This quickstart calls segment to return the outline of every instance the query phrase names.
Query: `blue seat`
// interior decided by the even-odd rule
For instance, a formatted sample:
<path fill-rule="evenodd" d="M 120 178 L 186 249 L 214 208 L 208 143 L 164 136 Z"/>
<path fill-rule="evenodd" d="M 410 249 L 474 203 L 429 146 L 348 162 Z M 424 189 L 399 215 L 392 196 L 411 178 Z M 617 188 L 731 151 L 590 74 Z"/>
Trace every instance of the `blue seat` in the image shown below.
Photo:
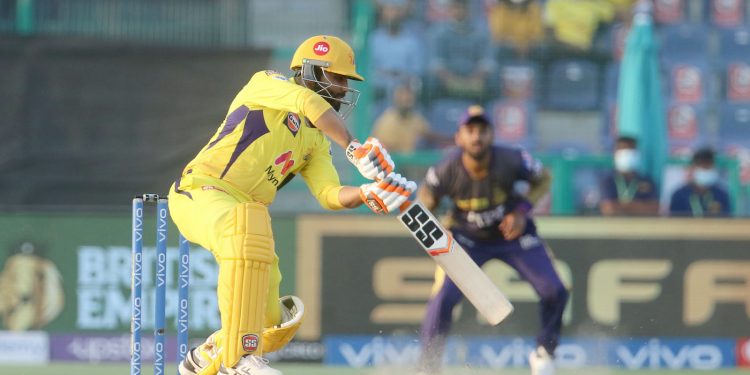
<path fill-rule="evenodd" d="M 719 30 L 719 40 L 718 57 L 721 62 L 733 61 L 746 61 L 750 60 L 750 27 L 746 26 L 736 28 Z"/>
<path fill-rule="evenodd" d="M 747 21 L 747 16 L 746 11 L 745 0 L 704 0 L 703 5 L 703 14 L 704 22 L 716 28 L 732 28 L 740 26 Z"/>
<path fill-rule="evenodd" d="M 589 61 L 573 59 L 564 59 L 553 62 L 550 66 L 547 73 L 547 90 L 546 107 L 550 109 L 567 110 L 592 110 L 598 108 L 599 102 L 599 94 L 598 85 L 600 78 L 599 66 Z"/>
<path fill-rule="evenodd" d="M 654 0 L 653 3 L 654 19 L 658 24 L 665 25 L 688 22 L 688 17 L 687 0 Z"/>
<path fill-rule="evenodd" d="M 724 100 L 735 102 L 743 102 L 750 103 L 750 60 L 739 61 L 730 61 L 724 64 L 721 69 L 722 93 Z"/>
<path fill-rule="evenodd" d="M 667 64 L 671 64 L 678 61 L 706 59 L 709 49 L 709 29 L 703 25 L 693 24 L 676 24 L 663 27 L 659 32 L 661 60 Z"/>
<path fill-rule="evenodd" d="M 694 104 L 705 104 L 710 98 L 711 89 L 710 72 L 708 61 L 698 59 L 698 60 L 674 62 L 670 64 L 664 64 L 665 76 L 667 81 L 668 95 L 672 102 Z"/>
<path fill-rule="evenodd" d="M 706 144 L 707 135 L 706 126 L 706 112 L 704 107 L 695 105 L 678 103 L 671 103 L 667 110 L 667 133 L 670 155 L 680 155 L 689 154 L 693 150 Z"/>
<path fill-rule="evenodd" d="M 750 103 L 730 103 L 726 102 L 721 104 L 719 116 L 719 135 L 722 149 L 727 150 L 737 147 L 743 147 L 747 148 L 750 144 Z"/>
<path fill-rule="evenodd" d="M 534 149 L 536 142 L 535 136 L 536 116 L 536 107 L 532 102 L 509 99 L 501 99 L 491 103 L 487 106 L 491 114 L 495 132 L 494 139 L 496 143 L 515 145 L 519 145 L 527 149 Z"/>
<path fill-rule="evenodd" d="M 447 135 L 451 135 L 455 134 L 459 120 L 468 107 L 475 103 L 470 101 L 459 99 L 444 98 L 436 100 L 431 104 L 428 117 L 432 128 L 435 132 Z"/>
<path fill-rule="evenodd" d="M 593 153 L 591 145 L 582 142 L 567 140 L 562 140 L 560 141 L 555 141 L 550 143 L 546 148 L 547 153 L 554 155 L 557 155 L 565 157 L 570 157 L 584 155 L 589 155 Z"/>
<path fill-rule="evenodd" d="M 604 94 L 606 101 L 616 100 L 618 95 L 620 64 L 616 63 L 608 65 L 605 70 Z"/>
<path fill-rule="evenodd" d="M 500 97 L 506 99 L 529 100 L 536 100 L 538 96 L 538 87 L 540 79 L 538 65 L 532 62 L 524 61 L 509 61 L 511 62 L 501 63 L 499 68 L 500 88 Z"/>

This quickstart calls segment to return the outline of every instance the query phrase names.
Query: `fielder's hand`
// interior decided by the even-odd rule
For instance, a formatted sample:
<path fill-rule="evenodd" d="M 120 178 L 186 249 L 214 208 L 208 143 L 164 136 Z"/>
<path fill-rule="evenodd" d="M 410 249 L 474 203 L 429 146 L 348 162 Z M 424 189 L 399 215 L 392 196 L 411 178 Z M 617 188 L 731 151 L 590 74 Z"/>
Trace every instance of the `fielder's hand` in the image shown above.
<path fill-rule="evenodd" d="M 399 207 L 406 201 L 417 188 L 416 183 L 408 180 L 399 174 L 394 173 L 390 173 L 382 180 L 360 186 L 360 196 L 362 200 L 371 210 L 377 214 L 387 214 L 391 212 L 398 212 Z"/>
<path fill-rule="evenodd" d="M 370 137 L 363 145 L 356 141 L 352 141 L 348 146 L 346 150 L 346 156 L 358 169 L 361 174 L 367 179 L 380 181 L 393 171 L 395 166 L 388 152 L 377 139 Z"/>

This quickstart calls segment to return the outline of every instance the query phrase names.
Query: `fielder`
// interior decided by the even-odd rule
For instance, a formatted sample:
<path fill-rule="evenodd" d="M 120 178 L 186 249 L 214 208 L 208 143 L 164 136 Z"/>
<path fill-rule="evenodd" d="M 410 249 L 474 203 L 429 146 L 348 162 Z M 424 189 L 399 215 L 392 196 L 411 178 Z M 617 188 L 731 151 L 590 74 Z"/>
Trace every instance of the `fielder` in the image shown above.
<path fill-rule="evenodd" d="M 515 269 L 523 279 L 527 280 L 541 298 L 540 305 L 542 329 L 537 339 L 538 347 L 530 354 L 529 361 L 534 375 L 550 375 L 554 373 L 552 358 L 560 336 L 562 315 L 568 298 L 568 293 L 553 267 L 548 249 L 537 235 L 535 223 L 528 214 L 533 204 L 548 191 L 551 180 L 549 173 L 534 159 L 521 149 L 503 146 L 492 146 L 493 132 L 491 123 L 480 106 L 471 106 L 461 119 L 455 138 L 459 151 L 448 156 L 436 166 L 429 168 L 417 198 L 432 211 L 444 196 L 450 198 L 452 203 L 448 225 L 456 240 L 479 266 L 491 259 L 502 260 Z M 453 309 L 464 295 L 438 266 L 431 297 L 422 326 L 421 335 L 422 352 L 419 373 L 434 374 L 440 371 L 445 340 L 451 326 Z"/>
<path fill-rule="evenodd" d="M 377 140 L 370 138 L 363 145 L 351 136 L 342 119 L 355 105 L 358 92 L 348 87 L 348 80 L 364 80 L 355 70 L 354 53 L 347 43 L 334 36 L 315 36 L 304 41 L 295 52 L 290 67 L 294 72 L 292 79 L 270 70 L 257 72 L 237 95 L 229 107 L 227 116 L 215 134 L 189 164 L 170 189 L 169 206 L 174 222 L 187 239 L 211 251 L 219 265 L 217 294 L 222 327 L 198 347 L 191 349 L 179 369 L 181 375 L 241 374 L 246 375 L 276 375 L 282 372 L 269 367 L 262 353 L 278 350 L 291 340 L 300 324 L 304 310 L 302 302 L 294 296 L 279 298 L 280 275 L 268 209 L 278 190 L 300 173 L 313 195 L 325 209 L 356 208 L 364 202 L 378 214 L 395 211 L 417 189 L 414 183 L 393 172 L 394 165 L 387 152 Z M 327 137 L 345 149 L 347 157 L 365 177 L 376 181 L 359 187 L 342 186 L 332 162 L 331 144 Z"/>

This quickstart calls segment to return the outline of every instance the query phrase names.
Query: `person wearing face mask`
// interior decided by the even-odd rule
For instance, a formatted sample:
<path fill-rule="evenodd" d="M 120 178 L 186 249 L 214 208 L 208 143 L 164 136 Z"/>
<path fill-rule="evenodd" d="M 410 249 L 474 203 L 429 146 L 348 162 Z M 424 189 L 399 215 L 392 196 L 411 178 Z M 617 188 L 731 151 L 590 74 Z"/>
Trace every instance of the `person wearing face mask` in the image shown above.
<path fill-rule="evenodd" d="M 719 174 L 715 166 L 715 158 L 714 151 L 708 148 L 704 148 L 694 152 L 688 171 L 688 183 L 679 188 L 672 194 L 670 202 L 670 216 L 715 217 L 730 216 L 730 202 L 728 193 L 719 184 Z"/>
<path fill-rule="evenodd" d="M 657 192 L 655 185 L 651 179 L 641 174 L 637 170 L 640 163 L 640 158 L 637 148 L 637 139 L 621 135 L 616 142 L 614 156 L 615 171 L 603 180 L 601 188 L 602 196 L 599 206 L 601 214 L 607 216 L 646 216 L 657 215 L 659 207 Z"/>

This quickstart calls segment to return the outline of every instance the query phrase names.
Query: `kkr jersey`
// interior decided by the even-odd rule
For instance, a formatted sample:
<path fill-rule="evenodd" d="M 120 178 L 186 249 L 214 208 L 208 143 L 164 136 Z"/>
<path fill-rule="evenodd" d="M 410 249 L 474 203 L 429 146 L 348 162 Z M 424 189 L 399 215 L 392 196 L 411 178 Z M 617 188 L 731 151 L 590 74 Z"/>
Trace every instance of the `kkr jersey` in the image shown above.
<path fill-rule="evenodd" d="M 301 174 L 312 193 L 325 208 L 338 209 L 334 202 L 339 199 L 326 199 L 332 196 L 336 197 L 340 188 L 340 180 L 332 162 L 330 142 L 321 131 L 310 125 L 316 121 L 331 107 L 323 98 L 275 71 L 267 70 L 256 73 L 234 99 L 223 122 L 209 142 L 187 166 L 183 173 L 183 177 L 191 175 L 207 177 L 217 180 L 217 184 L 227 184 L 253 201 L 269 205 L 273 200 L 278 190 L 297 173 Z"/>
<path fill-rule="evenodd" d="M 457 229 L 477 239 L 485 240 L 502 239 L 503 236 L 498 227 L 505 213 L 510 212 L 523 200 L 523 188 L 529 186 L 525 183 L 542 174 L 542 165 L 522 149 L 505 146 L 492 146 L 488 174 L 484 178 L 476 180 L 471 177 L 462 163 L 460 150 L 447 157 L 436 166 L 430 168 L 427 173 L 424 184 L 434 194 L 437 203 L 445 195 L 452 200 L 449 228 Z M 524 234 L 537 234 L 533 220 L 529 217 Z"/>

